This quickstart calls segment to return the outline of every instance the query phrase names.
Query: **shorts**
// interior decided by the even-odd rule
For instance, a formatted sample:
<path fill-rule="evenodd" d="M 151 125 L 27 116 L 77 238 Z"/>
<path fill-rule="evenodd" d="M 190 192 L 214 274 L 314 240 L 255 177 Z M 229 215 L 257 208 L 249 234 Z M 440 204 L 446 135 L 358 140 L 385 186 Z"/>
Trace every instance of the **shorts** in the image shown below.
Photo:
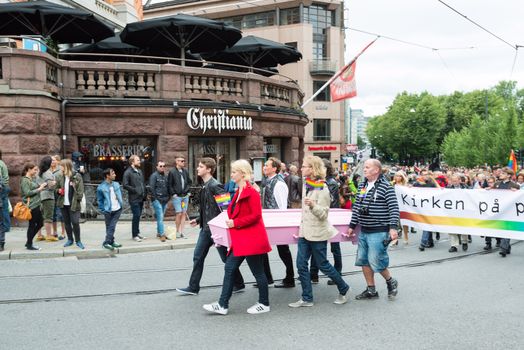
<path fill-rule="evenodd" d="M 355 265 L 358 266 L 369 266 L 375 272 L 381 272 L 389 266 L 389 258 L 386 245 L 385 247 L 383 242 L 389 237 L 389 232 L 382 232 L 370 233 L 360 232 L 359 237 L 357 255 Z"/>
<path fill-rule="evenodd" d="M 63 222 L 62 209 L 56 206 L 55 206 L 53 218 L 53 223 L 58 222 Z"/>
<path fill-rule="evenodd" d="M 189 199 L 189 195 L 182 197 L 174 195 L 172 200 L 175 211 L 177 213 L 187 212 L 187 210 Z"/>
<path fill-rule="evenodd" d="M 55 206 L 55 200 L 53 199 L 46 199 L 48 200 L 43 200 L 41 203 L 42 214 L 44 223 L 51 223 L 53 222 L 53 218 Z"/>

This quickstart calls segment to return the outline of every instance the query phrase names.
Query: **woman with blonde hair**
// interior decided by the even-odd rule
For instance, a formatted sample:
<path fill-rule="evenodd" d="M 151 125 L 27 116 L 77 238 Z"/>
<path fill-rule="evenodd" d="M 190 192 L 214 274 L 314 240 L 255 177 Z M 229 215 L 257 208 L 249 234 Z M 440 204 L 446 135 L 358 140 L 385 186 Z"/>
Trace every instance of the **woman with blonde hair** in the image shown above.
<path fill-rule="evenodd" d="M 57 207 L 60 208 L 62 215 L 68 240 L 64 245 L 64 247 L 69 247 L 75 243 L 81 249 L 85 249 L 85 248 L 80 239 L 80 213 L 81 205 L 80 205 L 84 192 L 84 187 L 82 177 L 78 172 L 74 172 L 72 161 L 68 159 L 62 159 L 60 163 L 62 174 L 57 180 L 57 192 L 58 196 L 57 203 Z"/>
<path fill-rule="evenodd" d="M 337 230 L 328 222 L 328 215 L 331 201 L 329 189 L 325 183 L 326 169 L 321 158 L 314 156 L 308 156 L 303 159 L 302 174 L 306 178 L 304 182 L 302 208 L 302 216 L 299 234 L 297 260 L 297 267 L 302 288 L 302 298 L 288 306 L 293 308 L 313 306 L 313 298 L 311 278 L 308 266 L 309 259 L 313 256 L 320 270 L 332 280 L 337 286 L 339 294 L 334 303 L 343 304 L 347 302 L 348 284 L 342 279 L 341 275 L 329 262 L 326 256 L 327 252 L 327 240 L 337 234 Z"/>
<path fill-rule="evenodd" d="M 224 268 L 224 276 L 222 290 L 219 301 L 202 306 L 205 310 L 227 316 L 230 299 L 233 291 L 235 273 L 244 260 L 247 260 L 248 265 L 256 280 L 259 292 L 259 302 L 246 310 L 250 314 L 270 312 L 268 289 L 268 281 L 264 271 L 263 259 L 265 254 L 272 251 L 262 217 L 262 209 L 260 196 L 258 192 L 250 183 L 251 176 L 253 172 L 250 163 L 245 160 L 237 160 L 231 164 L 231 179 L 239 186 L 227 210 L 229 219 L 226 220 L 226 224 L 229 229 L 230 237 L 230 245 Z"/>

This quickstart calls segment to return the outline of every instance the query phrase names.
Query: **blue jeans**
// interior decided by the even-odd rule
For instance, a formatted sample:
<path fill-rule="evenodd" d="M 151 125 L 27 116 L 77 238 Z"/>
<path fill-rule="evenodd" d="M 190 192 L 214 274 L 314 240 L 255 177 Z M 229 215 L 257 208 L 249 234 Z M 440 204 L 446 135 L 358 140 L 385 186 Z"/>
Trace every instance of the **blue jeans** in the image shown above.
<path fill-rule="evenodd" d="M 132 236 L 133 238 L 139 235 L 140 233 L 139 225 L 142 212 L 143 208 L 143 202 L 141 201 L 139 202 L 134 202 L 130 203 L 130 205 L 132 213 Z"/>
<path fill-rule="evenodd" d="M 232 250 L 228 256 L 227 256 L 224 268 L 224 274 L 223 285 L 219 303 L 222 307 L 227 308 L 229 307 L 229 301 L 231 297 L 234 286 L 234 281 L 235 275 L 243 261 L 246 260 L 250 269 L 254 276 L 258 285 L 259 297 L 259 303 L 269 306 L 268 283 L 264 270 L 263 258 L 264 254 L 241 257 L 235 257 Z"/>
<path fill-rule="evenodd" d="M 193 267 L 189 282 L 189 289 L 197 294 L 200 289 L 200 281 L 203 273 L 204 263 L 206 257 L 209 251 L 210 247 L 214 245 L 214 242 L 211 237 L 211 233 L 209 229 L 204 229 L 202 228 L 199 235 L 195 248 L 193 256 Z M 235 286 L 238 288 L 244 288 L 245 286 L 243 278 L 237 267 L 235 274 Z M 222 260 L 225 264 L 227 255 L 227 248 L 221 246 L 216 248 Z"/>
<path fill-rule="evenodd" d="M 310 274 L 308 268 L 308 264 L 311 257 L 313 256 L 319 267 L 322 272 L 334 281 L 340 294 L 345 295 L 349 289 L 349 285 L 343 280 L 340 274 L 329 262 L 326 257 L 327 251 L 327 241 L 309 241 L 304 238 L 300 238 L 298 242 L 297 267 L 300 282 L 302 286 L 302 300 L 309 302 L 313 301 L 312 287 Z"/>
<path fill-rule="evenodd" d="M 384 242 L 389 236 L 389 232 L 370 232 L 372 233 L 361 232 L 358 243 L 357 254 L 355 265 L 358 266 L 369 266 L 375 272 L 381 272 L 389 266 L 389 257 L 387 251 L 387 246 L 384 246 Z"/>
<path fill-rule="evenodd" d="M 167 205 L 167 203 L 163 204 L 159 201 L 155 199 L 152 203 L 152 205 L 154 210 L 157 223 L 157 232 L 160 236 L 164 235 L 164 217 Z"/>
<path fill-rule="evenodd" d="M 0 225 L 3 225 L 5 233 L 10 231 L 11 223 L 9 209 L 9 198 L 10 188 L 6 185 L 3 190 L 0 194 L 0 198 L 2 202 L 2 208 L 1 208 L 3 215 L 2 214 L 2 219 L 0 223 Z"/>
<path fill-rule="evenodd" d="M 334 243 L 330 243 L 330 247 L 332 255 L 333 255 L 334 263 L 334 267 L 337 272 L 341 273 L 342 269 L 342 258 L 340 244 L 339 242 L 332 242 Z M 313 256 L 312 255 L 310 269 L 310 273 L 312 278 L 318 278 L 318 274 L 319 270 L 317 263 Z"/>
<path fill-rule="evenodd" d="M 421 239 L 421 246 L 424 247 L 429 247 L 429 246 L 434 244 L 433 239 L 432 232 L 428 231 L 423 231 Z"/>
<path fill-rule="evenodd" d="M 118 209 L 120 210 L 109 213 L 104 213 L 106 230 L 106 235 L 103 244 L 113 244 L 114 242 L 114 234 L 116 227 L 118 221 L 122 211 L 122 209 Z"/>

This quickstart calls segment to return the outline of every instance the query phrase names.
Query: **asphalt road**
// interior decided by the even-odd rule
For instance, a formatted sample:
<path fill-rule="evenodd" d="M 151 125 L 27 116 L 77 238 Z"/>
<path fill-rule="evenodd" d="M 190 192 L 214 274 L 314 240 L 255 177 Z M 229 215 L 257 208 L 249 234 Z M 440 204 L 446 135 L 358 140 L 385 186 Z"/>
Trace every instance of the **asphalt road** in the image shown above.
<path fill-rule="evenodd" d="M 326 278 L 314 287 L 315 304 L 313 308 L 291 309 L 286 304 L 300 299 L 300 285 L 289 290 L 270 289 L 271 313 L 250 316 L 245 310 L 257 301 L 257 290 L 248 285 L 245 292 L 232 297 L 229 316 L 209 315 L 202 308 L 202 304 L 218 300 L 223 273 L 222 265 L 215 250 L 210 252 L 202 281 L 203 288 L 198 296 L 180 296 L 172 289 L 186 286 L 191 267 L 192 249 L 122 255 L 112 258 L 79 260 L 75 257 L 54 259 L 0 261 L 0 349 L 229 349 L 233 348 L 272 349 L 296 348 L 305 349 L 344 348 L 363 349 L 523 349 L 520 333 L 524 327 L 524 273 L 524 243 L 514 244 L 511 255 L 504 259 L 496 253 L 482 254 L 482 241 L 476 237 L 467 253 L 449 254 L 449 245 L 444 234 L 443 240 L 433 249 L 419 252 L 416 244 L 393 249 L 390 254 L 393 274 L 399 281 L 399 294 L 395 301 L 387 301 L 385 283 L 378 278 L 377 288 L 381 296 L 377 301 L 355 301 L 354 296 L 365 288 L 363 277 L 354 264 L 355 246 L 343 245 L 345 279 L 351 286 L 351 302 L 341 306 L 332 303 L 337 294 L 336 287 L 326 286 Z M 283 277 L 284 270 L 275 250 L 270 256 L 274 277 Z M 246 281 L 254 281 L 245 263 L 242 268 Z"/>

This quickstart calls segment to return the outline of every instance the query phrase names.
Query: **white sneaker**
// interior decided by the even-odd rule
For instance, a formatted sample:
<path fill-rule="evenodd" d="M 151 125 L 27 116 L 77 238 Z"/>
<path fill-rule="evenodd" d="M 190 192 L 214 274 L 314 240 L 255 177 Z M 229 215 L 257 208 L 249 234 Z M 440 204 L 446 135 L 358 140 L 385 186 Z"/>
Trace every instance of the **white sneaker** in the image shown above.
<path fill-rule="evenodd" d="M 181 238 L 185 239 L 186 238 L 184 234 L 180 232 L 177 232 L 176 237 L 177 238 Z"/>
<path fill-rule="evenodd" d="M 252 314 L 256 314 L 265 313 L 270 311 L 270 307 L 260 303 L 257 303 L 251 307 L 247 309 L 247 313 Z"/>
<path fill-rule="evenodd" d="M 139 234 L 139 235 L 136 236 L 143 240 L 147 239 L 147 237 L 145 236 L 143 236 Z"/>
<path fill-rule="evenodd" d="M 307 302 L 301 299 L 296 302 L 288 304 L 288 306 L 293 308 L 306 307 L 311 307 L 315 304 L 312 302 Z"/>
<path fill-rule="evenodd" d="M 203 307 L 205 310 L 210 312 L 217 313 L 223 315 L 227 315 L 228 313 L 228 309 L 224 308 L 221 306 L 220 306 L 218 302 L 213 302 L 215 303 L 208 304 L 204 304 Z"/>
<path fill-rule="evenodd" d="M 136 236 L 132 239 L 137 242 L 142 242 L 142 239 L 138 236 Z"/>
<path fill-rule="evenodd" d="M 334 303 L 335 304 L 341 305 L 347 303 L 348 300 L 347 295 L 345 295 L 339 294 L 335 300 Z"/>

